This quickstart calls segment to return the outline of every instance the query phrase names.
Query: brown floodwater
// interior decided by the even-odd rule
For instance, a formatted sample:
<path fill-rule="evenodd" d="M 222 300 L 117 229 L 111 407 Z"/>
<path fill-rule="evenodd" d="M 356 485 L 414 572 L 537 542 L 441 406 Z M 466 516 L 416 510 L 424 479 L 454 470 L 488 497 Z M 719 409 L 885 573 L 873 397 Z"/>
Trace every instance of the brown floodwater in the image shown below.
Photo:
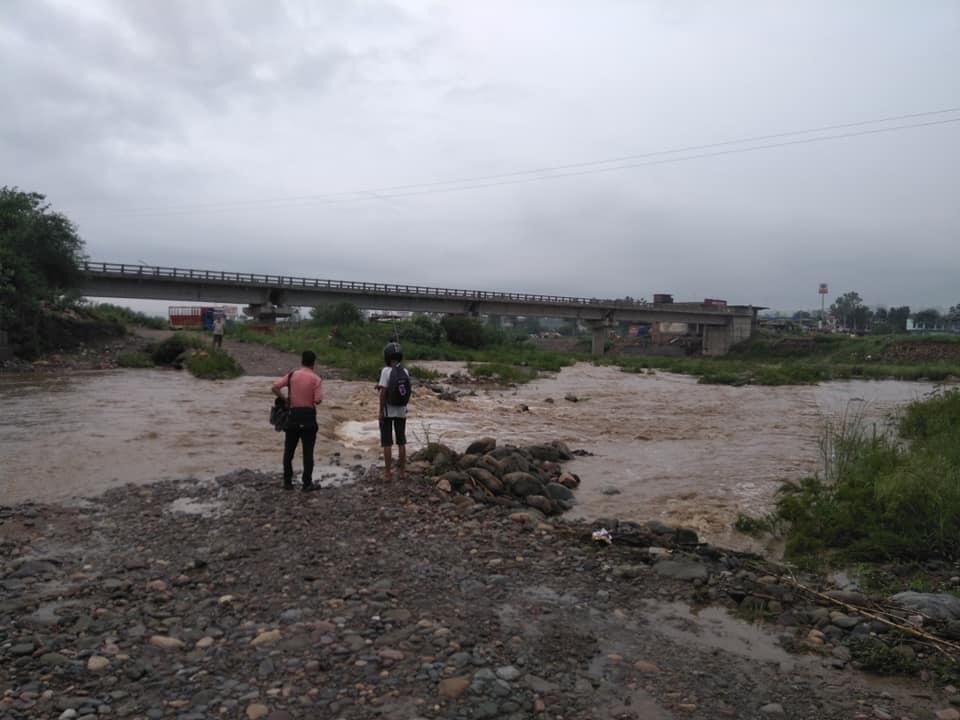
<path fill-rule="evenodd" d="M 661 521 L 695 527 L 709 540 L 748 548 L 751 542 L 729 529 L 738 512 L 759 513 L 769 509 L 779 484 L 818 470 L 818 442 L 825 424 L 852 413 L 879 425 L 890 410 L 933 389 L 922 383 L 854 381 L 792 387 L 734 387 L 697 384 L 691 377 L 667 374 L 627 374 L 613 368 L 581 364 L 515 389 L 486 391 L 449 403 L 424 390 L 414 397 L 407 429 L 411 446 L 437 439 L 461 450 L 470 440 L 487 435 L 515 444 L 557 439 L 593 454 L 568 464 L 583 479 L 572 516 Z M 271 399 L 268 378 L 251 377 L 215 382 L 197 380 L 185 373 L 154 370 L 119 370 L 106 372 L 0 377 L 0 503 L 59 501 L 96 494 L 119 484 L 188 476 L 205 479 L 235 468 L 279 469 L 280 436 L 266 423 Z M 378 455 L 374 383 L 326 381 L 317 454 L 320 473 L 334 452 L 340 452 L 344 463 L 374 463 Z M 578 402 L 563 399 L 573 392 Z M 437 365 L 446 372 L 456 366 Z"/>

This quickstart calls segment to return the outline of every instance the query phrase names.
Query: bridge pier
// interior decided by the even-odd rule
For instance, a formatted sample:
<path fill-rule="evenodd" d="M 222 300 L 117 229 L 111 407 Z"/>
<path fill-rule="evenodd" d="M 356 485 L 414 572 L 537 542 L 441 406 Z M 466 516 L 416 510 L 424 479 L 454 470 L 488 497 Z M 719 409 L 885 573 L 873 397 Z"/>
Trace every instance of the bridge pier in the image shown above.
<path fill-rule="evenodd" d="M 595 356 L 601 356 L 605 353 L 605 348 L 608 332 L 612 324 L 607 321 L 603 321 L 588 324 L 591 330 L 592 339 L 591 348 L 591 354 Z"/>

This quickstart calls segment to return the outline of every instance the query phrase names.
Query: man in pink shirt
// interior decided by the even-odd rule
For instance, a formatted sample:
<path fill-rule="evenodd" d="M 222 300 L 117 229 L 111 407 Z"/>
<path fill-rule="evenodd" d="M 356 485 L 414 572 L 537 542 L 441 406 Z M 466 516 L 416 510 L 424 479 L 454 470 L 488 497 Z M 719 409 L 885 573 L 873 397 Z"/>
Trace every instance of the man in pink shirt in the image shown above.
<path fill-rule="evenodd" d="M 290 415 L 285 431 L 285 439 L 283 455 L 283 480 L 285 489 L 292 489 L 293 468 L 292 461 L 298 443 L 302 441 L 303 465 L 302 490 L 306 492 L 316 489 L 312 479 L 314 463 L 314 449 L 318 429 L 316 408 L 322 401 L 322 379 L 314 372 L 316 357 L 314 352 L 308 350 L 302 353 L 302 367 L 277 379 L 272 385 L 272 391 L 277 397 L 284 398 L 284 388 L 288 388 Z"/>

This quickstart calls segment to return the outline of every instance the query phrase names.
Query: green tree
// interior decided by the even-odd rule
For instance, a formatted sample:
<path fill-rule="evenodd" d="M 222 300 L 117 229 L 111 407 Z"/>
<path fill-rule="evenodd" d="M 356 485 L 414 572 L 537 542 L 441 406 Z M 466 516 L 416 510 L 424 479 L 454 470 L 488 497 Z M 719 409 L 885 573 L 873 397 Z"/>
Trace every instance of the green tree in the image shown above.
<path fill-rule="evenodd" d="M 906 323 L 911 314 L 911 310 L 909 306 L 891 307 L 887 313 L 887 321 L 893 332 L 897 332 L 901 333 L 906 332 Z"/>
<path fill-rule="evenodd" d="M 440 322 L 449 341 L 454 344 L 470 348 L 479 348 L 483 346 L 486 340 L 484 328 L 481 322 L 474 318 L 455 315 L 448 315 Z"/>
<path fill-rule="evenodd" d="M 855 319 L 854 315 L 858 309 L 863 305 L 862 300 L 858 293 L 851 291 L 839 296 L 830 307 L 831 313 L 840 320 L 841 327 L 846 328 L 855 328 Z"/>
<path fill-rule="evenodd" d="M 914 314 L 913 318 L 916 323 L 919 324 L 928 329 L 936 329 L 942 321 L 942 316 L 940 312 L 933 308 L 926 308 Z"/>
<path fill-rule="evenodd" d="M 83 243 L 71 221 L 62 214 L 51 210 L 43 195 L 5 186 L 0 189 L 0 325 L 8 332 L 10 341 L 17 353 L 26 356 L 34 355 L 41 350 L 41 325 L 44 308 L 70 301 L 70 294 L 78 285 L 80 278 L 80 263 L 84 260 Z"/>
<path fill-rule="evenodd" d="M 364 323 L 364 317 L 362 311 L 354 304 L 347 302 L 334 303 L 336 304 L 316 306 L 311 309 L 311 318 L 322 324 L 347 326 L 352 325 L 358 325 Z"/>

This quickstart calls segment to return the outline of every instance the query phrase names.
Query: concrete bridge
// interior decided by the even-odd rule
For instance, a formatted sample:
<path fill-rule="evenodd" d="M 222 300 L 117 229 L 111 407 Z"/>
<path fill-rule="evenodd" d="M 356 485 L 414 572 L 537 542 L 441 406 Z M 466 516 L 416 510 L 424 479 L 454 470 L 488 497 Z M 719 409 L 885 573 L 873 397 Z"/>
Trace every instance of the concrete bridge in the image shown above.
<path fill-rule="evenodd" d="M 564 318 L 582 321 L 593 330 L 593 354 L 602 354 L 608 329 L 618 322 L 678 323 L 698 326 L 704 355 L 724 355 L 733 344 L 749 337 L 755 324 L 757 309 L 750 306 L 714 306 L 697 303 L 659 303 L 533 294 L 480 291 L 407 285 L 316 279 L 286 276 L 94 262 L 84 262 L 84 280 L 81 291 L 84 296 L 193 302 L 247 304 L 252 314 L 259 315 L 284 306 L 311 306 L 348 301 L 362 308 L 451 314 Z"/>

